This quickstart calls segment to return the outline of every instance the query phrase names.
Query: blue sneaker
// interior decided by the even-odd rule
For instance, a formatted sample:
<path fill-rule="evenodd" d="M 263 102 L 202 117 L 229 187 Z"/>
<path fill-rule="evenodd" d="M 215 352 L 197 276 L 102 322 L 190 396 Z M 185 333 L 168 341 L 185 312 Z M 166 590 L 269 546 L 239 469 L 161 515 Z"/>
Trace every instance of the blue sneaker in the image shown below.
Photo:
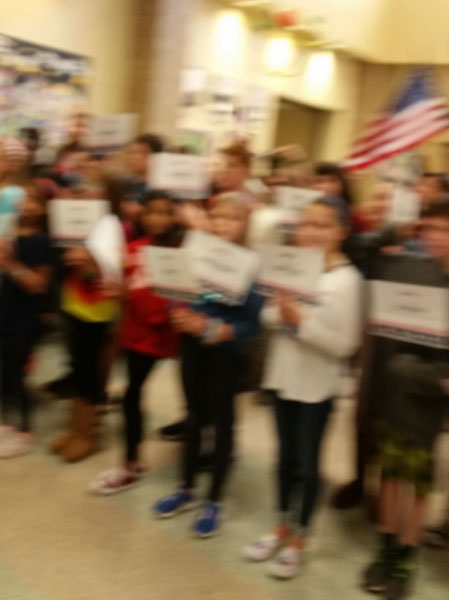
<path fill-rule="evenodd" d="M 192 493 L 182 490 L 178 490 L 173 494 L 162 499 L 157 502 L 154 507 L 154 511 L 157 516 L 163 518 L 169 518 L 179 513 L 188 511 L 195 507 L 195 499 Z"/>
<path fill-rule="evenodd" d="M 194 532 L 196 536 L 203 538 L 211 537 L 217 532 L 221 525 L 222 509 L 220 505 L 210 501 L 203 504 L 201 512 L 194 523 Z"/>

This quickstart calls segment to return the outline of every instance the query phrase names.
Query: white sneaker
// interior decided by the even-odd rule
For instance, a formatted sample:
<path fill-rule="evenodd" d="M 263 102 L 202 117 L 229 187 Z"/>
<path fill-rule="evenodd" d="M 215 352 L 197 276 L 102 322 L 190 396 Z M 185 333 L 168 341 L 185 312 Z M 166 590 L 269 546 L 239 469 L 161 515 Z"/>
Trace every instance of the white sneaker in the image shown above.
<path fill-rule="evenodd" d="M 256 541 L 246 546 L 242 551 L 242 558 L 255 562 L 262 562 L 271 558 L 282 547 L 283 543 L 281 539 L 277 536 L 272 534 L 263 537 Z"/>
<path fill-rule="evenodd" d="M 32 435 L 20 434 L 15 433 L 1 440 L 0 445 L 0 459 L 12 458 L 24 455 L 30 453 L 33 449 L 34 445 Z"/>
<path fill-rule="evenodd" d="M 301 551 L 293 547 L 289 546 L 280 551 L 274 560 L 269 564 L 268 571 L 269 575 L 279 579 L 292 579 L 298 574 L 300 566 Z"/>
<path fill-rule="evenodd" d="M 125 491 L 135 486 L 139 483 L 146 473 L 146 471 L 143 467 L 141 468 L 130 470 L 123 467 L 117 467 L 102 472 L 88 487 L 89 492 L 96 495 L 110 495 Z"/>

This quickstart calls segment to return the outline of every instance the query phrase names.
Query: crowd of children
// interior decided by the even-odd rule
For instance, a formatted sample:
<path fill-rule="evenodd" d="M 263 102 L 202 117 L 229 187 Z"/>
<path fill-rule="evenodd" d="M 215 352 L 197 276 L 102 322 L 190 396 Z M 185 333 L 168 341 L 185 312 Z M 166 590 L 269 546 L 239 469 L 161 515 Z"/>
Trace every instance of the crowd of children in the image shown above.
<path fill-rule="evenodd" d="M 366 467 L 375 462 L 381 467 L 378 498 L 379 550 L 363 575 L 363 587 L 393 600 L 405 598 L 410 592 L 418 549 L 423 535 L 426 501 L 432 486 L 435 439 L 443 429 L 449 390 L 449 347 L 435 348 L 416 341 L 404 342 L 373 334 L 366 326 L 370 298 L 366 279 L 449 289 L 449 186 L 444 175 L 427 173 L 414 184 L 422 202 L 420 220 L 400 227 L 390 226 L 387 219 L 394 184 L 385 180 L 374 185 L 372 198 L 360 207 L 354 204 L 344 172 L 335 164 L 320 164 L 314 168 L 288 148 L 273 154 L 259 194 L 251 181 L 251 153 L 239 142 L 222 151 L 222 166 L 212 176 L 207 200 L 176 202 L 168 191 L 150 189 L 147 176 L 152 155 L 163 150 L 164 142 L 156 135 L 141 135 L 126 150 L 126 169 L 107 158 L 91 155 L 76 138 L 60 151 L 53 165 L 31 165 L 30 137 L 0 140 L 0 377 L 1 399 L 0 458 L 10 458 L 30 452 L 36 443 L 33 433 L 34 402 L 25 381 L 41 333 L 44 313 L 59 312 L 67 343 L 71 371 L 62 383 L 71 403 L 67 430 L 50 442 L 50 450 L 68 462 L 80 461 L 99 449 L 101 408 L 107 401 L 107 380 L 113 362 L 120 359 L 126 363 L 127 385 L 123 398 L 123 455 L 120 464 L 100 474 L 90 485 L 91 492 L 108 496 L 136 485 L 147 471 L 141 445 L 145 435 L 141 391 L 159 359 L 179 358 L 187 418 L 166 428 L 166 434 L 184 439 L 175 491 L 155 503 L 154 513 L 166 518 L 196 507 L 202 497 L 195 484 L 202 462 L 202 437 L 206 426 L 214 431 L 214 450 L 207 458 L 210 483 L 192 527 L 198 537 L 208 537 L 220 530 L 227 481 L 232 464 L 236 395 L 243 389 L 264 390 L 273 411 L 279 449 L 276 481 L 277 513 L 272 531 L 243 549 L 244 558 L 254 561 L 270 560 L 269 572 L 277 578 L 290 579 L 298 573 L 319 497 L 320 448 L 339 388 L 344 365 L 354 359 L 361 368 L 354 437 L 357 442 L 357 479 L 338 491 L 333 503 L 340 508 L 354 506 L 363 499 Z M 202 229 L 234 245 L 256 247 L 261 243 L 287 243 L 321 251 L 324 259 L 316 303 L 303 302 L 284 292 L 264 297 L 253 282 L 242 304 L 229 306 L 211 293 L 189 305 L 155 294 L 140 252 L 145 246 L 179 247 L 188 229 Z M 87 245 L 62 249 L 52 246 L 46 215 L 47 201 L 57 198 L 106 199 L 127 240 L 121 276 L 109 278 Z M 286 237 L 278 207 L 273 203 L 273 188 L 280 185 L 312 188 L 322 193 L 302 211 L 295 234 Z M 445 542 L 449 526 L 432 531 L 432 541 Z M 300 483 L 300 511 L 293 499 Z M 7 232 L 8 216 L 15 217 Z"/>

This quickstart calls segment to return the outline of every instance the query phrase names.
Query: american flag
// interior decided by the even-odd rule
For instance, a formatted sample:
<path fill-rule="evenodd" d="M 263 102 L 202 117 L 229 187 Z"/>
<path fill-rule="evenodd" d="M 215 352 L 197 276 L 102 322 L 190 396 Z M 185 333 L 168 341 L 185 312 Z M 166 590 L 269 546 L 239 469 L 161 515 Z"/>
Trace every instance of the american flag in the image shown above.
<path fill-rule="evenodd" d="M 428 72 L 422 71 L 413 75 L 399 100 L 384 114 L 369 123 L 361 137 L 356 140 L 351 154 L 344 164 L 345 170 L 352 171 L 363 169 L 413 148 L 434 135 L 449 127 L 449 108 L 444 99 L 432 93 Z"/>

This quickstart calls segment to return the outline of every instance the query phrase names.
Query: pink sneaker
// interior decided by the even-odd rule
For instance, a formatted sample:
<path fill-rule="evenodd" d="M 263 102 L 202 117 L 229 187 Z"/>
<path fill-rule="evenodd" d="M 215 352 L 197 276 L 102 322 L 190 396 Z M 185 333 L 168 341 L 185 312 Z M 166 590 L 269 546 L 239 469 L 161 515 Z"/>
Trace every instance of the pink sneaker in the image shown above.
<path fill-rule="evenodd" d="M 34 445 L 34 438 L 33 434 L 13 432 L 1 438 L 0 443 L 0 459 L 12 458 L 24 455 L 32 452 Z"/>
<path fill-rule="evenodd" d="M 90 484 L 88 489 L 92 494 L 99 495 L 110 495 L 125 491 L 137 485 L 143 478 L 146 474 L 147 470 L 144 467 L 140 466 L 133 469 L 129 469 L 122 467 L 113 468 L 103 472 Z"/>

